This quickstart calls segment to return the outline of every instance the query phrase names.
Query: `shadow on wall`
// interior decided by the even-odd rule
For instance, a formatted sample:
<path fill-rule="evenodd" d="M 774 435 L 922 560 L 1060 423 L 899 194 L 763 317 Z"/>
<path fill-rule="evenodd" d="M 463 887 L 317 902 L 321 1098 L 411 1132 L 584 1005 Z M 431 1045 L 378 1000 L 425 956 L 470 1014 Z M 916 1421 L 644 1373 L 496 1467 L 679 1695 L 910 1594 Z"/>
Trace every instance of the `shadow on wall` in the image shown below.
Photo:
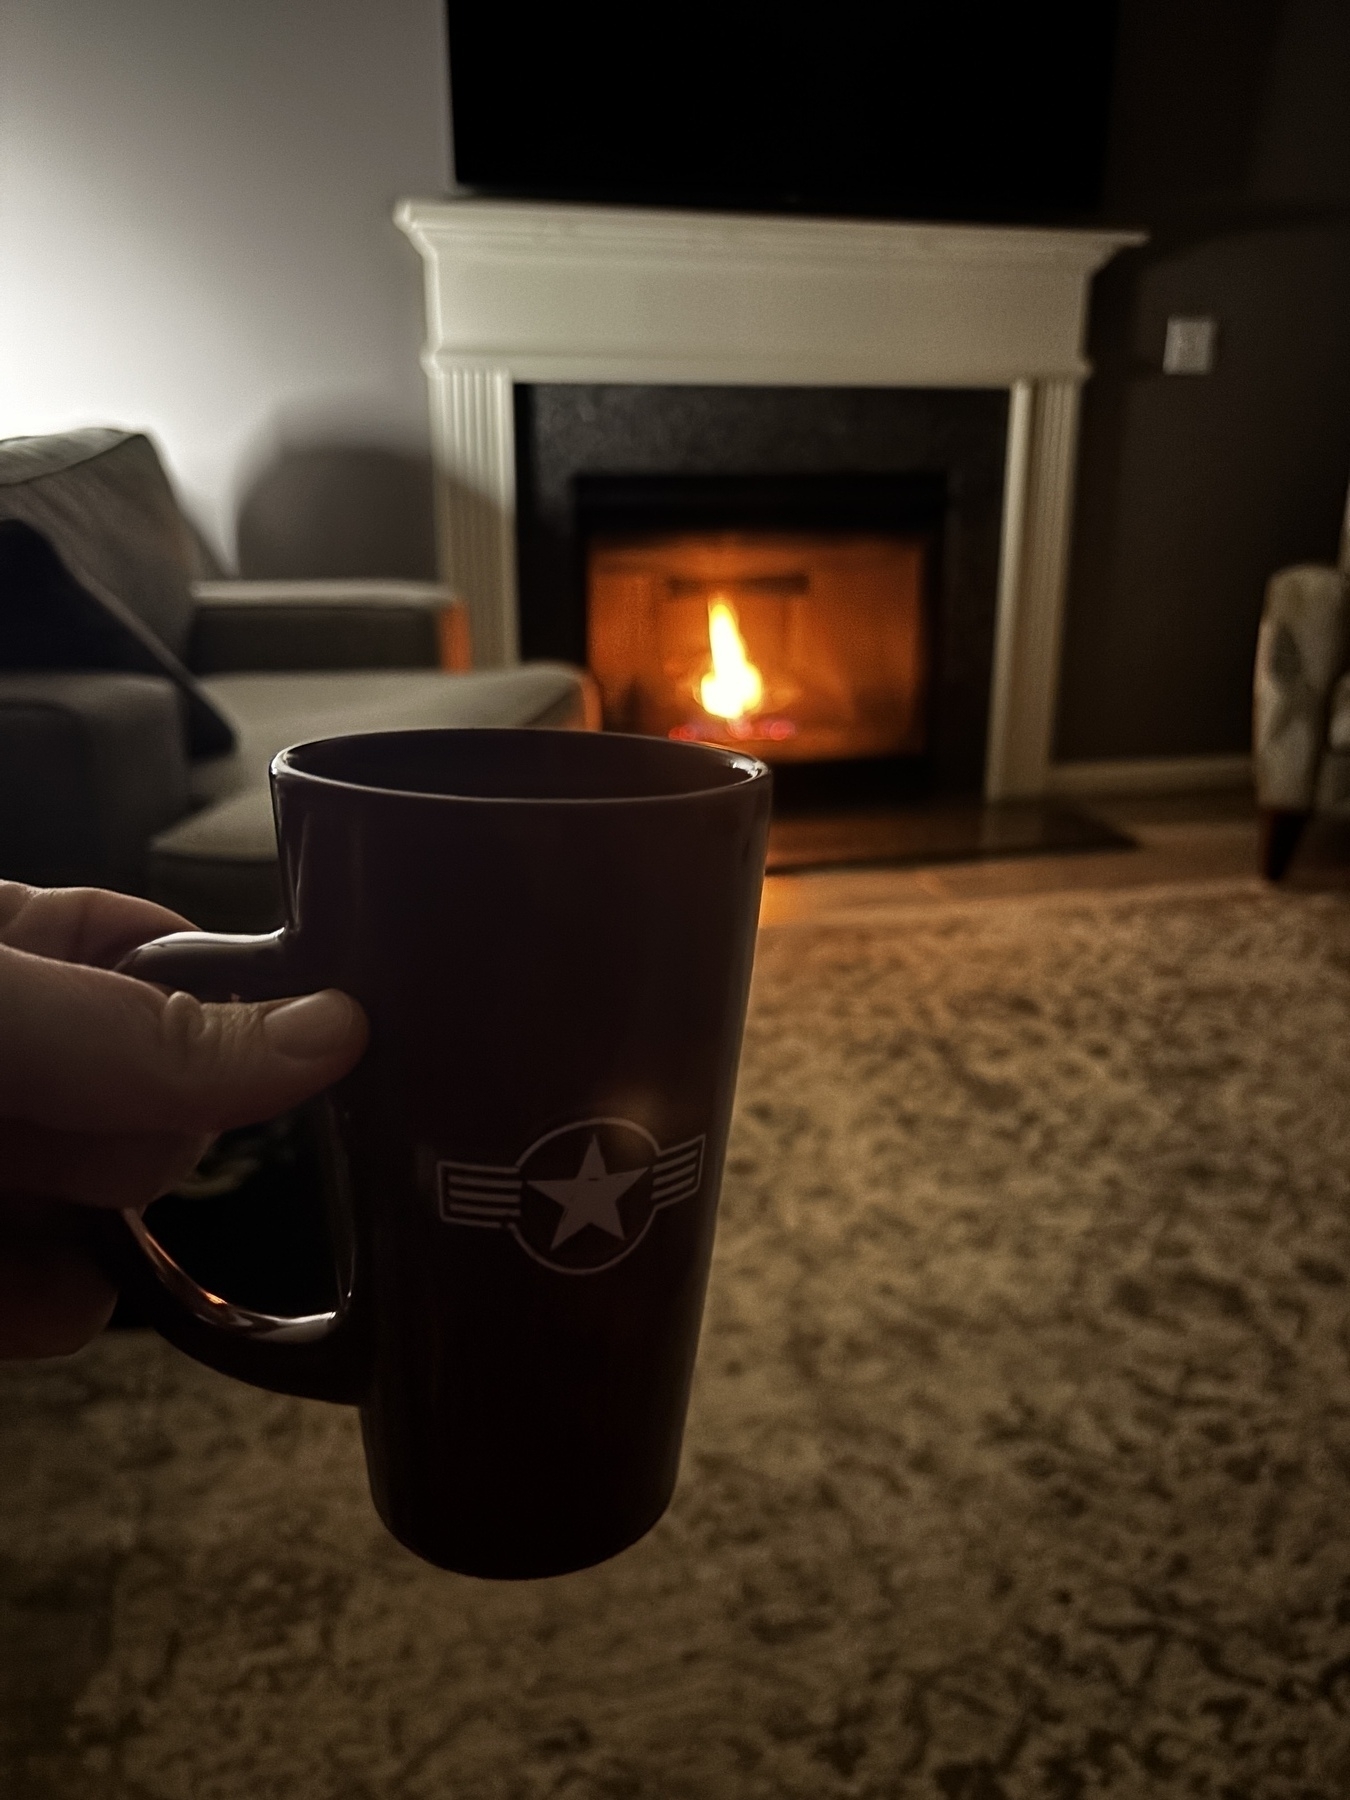
<path fill-rule="evenodd" d="M 237 561 L 240 575 L 247 578 L 322 578 L 375 577 L 432 580 L 437 572 L 433 517 L 433 477 L 430 457 L 378 447 L 341 444 L 284 447 L 257 471 L 240 502 L 237 525 Z"/>

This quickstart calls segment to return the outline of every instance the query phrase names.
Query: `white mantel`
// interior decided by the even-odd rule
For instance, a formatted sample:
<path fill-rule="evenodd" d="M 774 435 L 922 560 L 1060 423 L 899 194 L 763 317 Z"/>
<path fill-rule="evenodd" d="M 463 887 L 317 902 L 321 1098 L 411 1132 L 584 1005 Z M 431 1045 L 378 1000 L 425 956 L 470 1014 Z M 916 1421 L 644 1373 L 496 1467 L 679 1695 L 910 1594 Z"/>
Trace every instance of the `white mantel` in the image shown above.
<path fill-rule="evenodd" d="M 433 442 L 438 468 L 438 525 L 445 576 L 468 600 L 477 663 L 495 667 L 516 659 L 514 381 L 1008 388 L 1010 413 L 986 791 L 992 799 L 1045 791 L 1053 726 L 1080 385 L 1090 372 L 1082 354 L 1088 287 L 1093 272 L 1139 234 L 735 216 L 463 200 L 401 203 L 395 218 L 424 257 Z"/>

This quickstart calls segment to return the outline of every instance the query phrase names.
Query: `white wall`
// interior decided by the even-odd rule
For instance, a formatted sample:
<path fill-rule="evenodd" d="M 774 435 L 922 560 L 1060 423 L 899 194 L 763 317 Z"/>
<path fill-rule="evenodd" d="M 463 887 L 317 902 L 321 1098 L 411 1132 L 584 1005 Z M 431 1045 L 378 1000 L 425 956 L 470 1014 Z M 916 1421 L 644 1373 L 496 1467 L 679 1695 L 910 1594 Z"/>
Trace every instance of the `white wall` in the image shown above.
<path fill-rule="evenodd" d="M 236 504 L 262 469 L 294 446 L 348 444 L 426 456 L 426 386 L 417 360 L 422 334 L 420 264 L 389 218 L 398 197 L 445 192 L 449 165 L 448 87 L 441 0 L 0 0 L 0 435 L 50 432 L 95 422 L 147 426 L 161 443 L 187 504 L 225 554 L 232 557 Z"/>

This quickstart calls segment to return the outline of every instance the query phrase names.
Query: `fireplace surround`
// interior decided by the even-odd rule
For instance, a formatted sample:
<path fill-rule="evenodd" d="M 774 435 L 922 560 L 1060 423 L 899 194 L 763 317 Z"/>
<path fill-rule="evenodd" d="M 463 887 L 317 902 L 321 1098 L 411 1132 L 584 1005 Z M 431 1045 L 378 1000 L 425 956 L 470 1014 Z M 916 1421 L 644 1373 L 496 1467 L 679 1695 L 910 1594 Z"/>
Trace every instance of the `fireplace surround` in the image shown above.
<path fill-rule="evenodd" d="M 797 668 L 801 686 L 870 654 L 900 677 L 915 663 L 922 731 L 907 733 L 904 748 L 924 766 L 897 772 L 899 790 L 978 794 L 983 783 L 997 592 L 1008 396 L 999 390 L 850 389 L 817 387 L 518 384 L 515 391 L 518 614 L 522 655 L 586 662 L 606 688 L 609 659 L 594 660 L 597 621 L 588 617 L 587 587 L 598 544 L 626 543 L 629 561 L 642 540 L 691 543 L 706 532 L 723 546 L 701 572 L 733 574 L 737 559 L 749 553 L 762 577 L 805 576 L 805 543 L 816 534 L 829 562 L 862 554 L 849 601 L 824 570 L 812 593 L 774 603 L 762 592 L 736 601 L 758 646 L 777 664 L 783 651 L 761 636 L 775 611 L 795 613 Z M 890 631 L 872 638 L 865 568 L 880 576 L 887 560 L 878 541 L 889 544 L 894 557 Z M 797 762 L 793 745 L 760 739 L 747 746 L 775 763 Z M 816 735 L 790 710 L 805 750 Z M 873 709 L 865 703 L 852 710 L 855 726 Z M 861 743 L 838 754 L 869 754 Z"/>
<path fill-rule="evenodd" d="M 518 391 L 626 386 L 997 393 L 1004 415 L 997 568 L 987 600 L 991 615 L 980 787 L 989 800 L 1038 795 L 1045 791 L 1055 704 L 1064 577 L 1071 516 L 1078 391 L 1089 370 L 1081 354 L 1088 282 L 1095 269 L 1138 234 L 750 217 L 465 200 L 401 203 L 395 217 L 424 258 L 433 441 L 438 470 L 438 529 L 444 573 L 467 600 L 479 666 L 503 666 L 520 655 Z"/>

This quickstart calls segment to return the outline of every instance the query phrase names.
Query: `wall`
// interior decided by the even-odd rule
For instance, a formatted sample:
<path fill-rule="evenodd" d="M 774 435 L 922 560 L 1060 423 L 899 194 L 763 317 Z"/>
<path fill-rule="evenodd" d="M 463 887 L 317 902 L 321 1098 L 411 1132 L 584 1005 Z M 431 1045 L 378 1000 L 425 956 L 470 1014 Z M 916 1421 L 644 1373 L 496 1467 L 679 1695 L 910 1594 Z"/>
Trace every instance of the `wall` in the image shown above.
<path fill-rule="evenodd" d="M 1112 223 L 1144 224 L 1153 241 L 1108 266 L 1096 283 L 1088 340 L 1097 373 L 1085 393 L 1075 546 L 1070 582 L 1057 751 L 1061 758 L 1161 757 L 1239 752 L 1248 748 L 1252 657 L 1264 583 L 1271 570 L 1294 561 L 1333 561 L 1350 468 L 1350 6 L 1343 0 L 1125 0 L 1107 210 Z M 1210 377 L 1164 376 L 1160 370 L 1166 318 L 1172 314 L 1215 315 L 1219 322 L 1218 364 Z"/>
<path fill-rule="evenodd" d="M 389 216 L 396 198 L 444 192 L 449 175 L 447 82 L 441 0 L 6 0 L 0 47 L 0 338 L 0 435 L 49 432 L 98 421 L 148 426 L 163 446 L 186 501 L 221 554 L 234 557 L 237 536 L 246 573 L 431 573 L 427 392 L 418 361 L 422 332 L 420 264 Z"/>
<path fill-rule="evenodd" d="M 254 573 L 429 573 L 432 560 L 419 266 L 388 215 L 397 197 L 444 192 L 449 171 L 447 85 L 440 0 L 4 0 L 0 71 L 0 433 L 43 432 L 101 420 L 147 425 L 162 442 L 188 503 L 220 550 Z M 1330 0 L 1125 0 L 1108 217 L 1153 230 L 1150 246 L 1111 265 L 1097 283 L 1089 342 L 1099 373 L 1087 389 L 1057 754 L 1083 758 L 1220 753 L 1245 748 L 1254 630 L 1265 576 L 1285 561 L 1332 556 L 1350 453 L 1350 3 Z M 1221 328 L 1218 371 L 1205 379 L 1161 376 L 1162 335 L 1169 312 L 1215 313 Z"/>

